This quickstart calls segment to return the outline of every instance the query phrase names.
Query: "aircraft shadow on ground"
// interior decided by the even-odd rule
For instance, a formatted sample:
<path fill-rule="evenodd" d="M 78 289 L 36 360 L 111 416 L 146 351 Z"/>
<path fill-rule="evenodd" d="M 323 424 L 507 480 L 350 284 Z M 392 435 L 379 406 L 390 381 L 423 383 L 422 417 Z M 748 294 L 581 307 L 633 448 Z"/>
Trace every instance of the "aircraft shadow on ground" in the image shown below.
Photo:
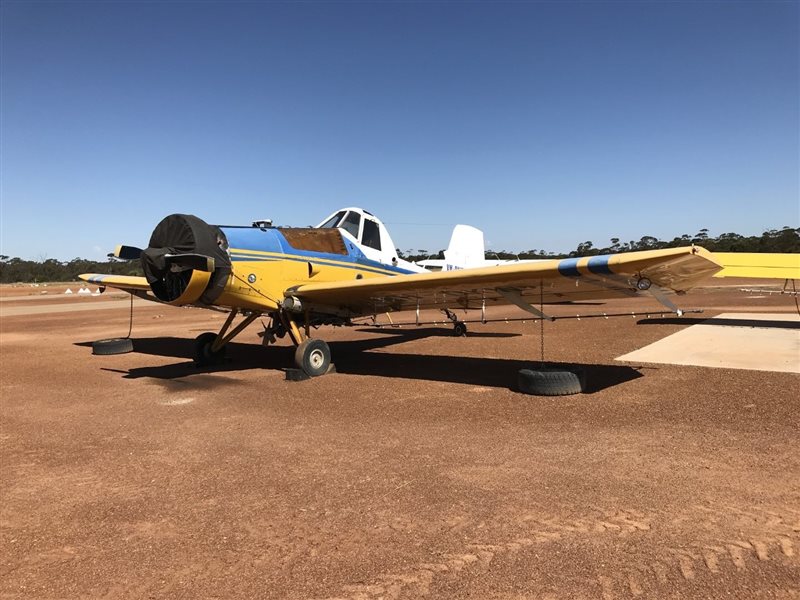
<path fill-rule="evenodd" d="M 800 321 L 764 320 L 741 318 L 721 318 L 717 317 L 713 318 L 671 317 L 673 318 L 660 318 L 642 319 L 636 322 L 640 325 L 695 325 L 699 324 L 706 325 L 726 327 L 774 328 L 779 329 L 800 329 Z"/>
<path fill-rule="evenodd" d="M 371 326 L 365 327 L 359 327 L 357 331 L 365 333 L 369 333 L 381 335 L 387 335 L 404 336 L 406 340 L 397 340 L 400 341 L 431 337 L 454 337 L 453 330 L 445 326 L 438 328 L 422 328 L 413 326 L 405 325 L 401 327 L 389 325 L 385 325 L 380 327 Z M 469 337 L 474 338 L 507 338 L 520 336 L 523 334 L 510 332 L 495 332 L 469 331 Z"/>
<path fill-rule="evenodd" d="M 490 387 L 515 388 L 518 370 L 526 368 L 538 369 L 539 362 L 508 359 L 424 355 L 414 354 L 393 354 L 364 352 L 350 353 L 345 350 L 337 353 L 335 362 L 338 373 L 442 381 Z M 641 377 L 641 373 L 634 368 L 614 365 L 575 365 L 547 362 L 546 368 L 560 368 L 581 367 L 586 373 L 586 393 L 593 393 Z"/>
<path fill-rule="evenodd" d="M 538 368 L 539 362 L 525 360 L 377 352 L 369 351 L 388 347 L 408 340 L 408 336 L 388 336 L 374 339 L 330 342 L 336 372 L 344 374 L 450 382 L 481 386 L 515 389 L 517 373 L 522 368 Z M 205 383 L 208 375 L 256 369 L 284 369 L 293 367 L 294 348 L 290 346 L 275 346 L 265 347 L 254 344 L 228 343 L 226 362 L 208 367 L 195 367 L 193 360 L 195 342 L 191 339 L 166 337 L 133 339 L 134 352 L 149 355 L 189 359 L 185 362 L 156 366 L 138 367 L 127 370 L 105 369 L 123 374 L 125 379 L 151 378 L 161 380 L 172 380 L 202 376 Z M 583 364 L 575 365 L 547 362 L 546 368 L 568 368 L 574 366 L 582 368 L 586 374 L 586 393 L 592 393 L 639 378 L 643 375 L 635 368 L 619 365 Z M 414 330 L 415 338 L 425 337 L 422 331 Z M 75 345 L 91 347 L 91 342 L 82 342 Z M 238 384 L 237 380 L 228 378 L 227 383 Z"/>

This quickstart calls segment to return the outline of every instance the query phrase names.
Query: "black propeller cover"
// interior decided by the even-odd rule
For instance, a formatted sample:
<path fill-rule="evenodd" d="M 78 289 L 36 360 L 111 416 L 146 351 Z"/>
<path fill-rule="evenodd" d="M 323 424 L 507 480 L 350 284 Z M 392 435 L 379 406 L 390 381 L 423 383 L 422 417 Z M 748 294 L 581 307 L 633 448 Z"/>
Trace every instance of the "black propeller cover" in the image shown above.
<path fill-rule="evenodd" d="M 227 241 L 223 233 L 218 227 L 210 225 L 194 215 L 174 214 L 166 217 L 157 225 L 152 234 L 147 248 L 141 253 L 141 261 L 145 276 L 154 293 L 160 300 L 171 301 L 179 297 L 185 288 L 191 276 L 192 269 L 175 270 L 171 267 L 176 261 L 169 261 L 165 255 L 198 254 L 213 258 L 215 267 L 208 286 L 198 301 L 203 304 L 212 304 L 221 294 L 224 289 L 231 271 L 231 264 L 227 249 Z"/>

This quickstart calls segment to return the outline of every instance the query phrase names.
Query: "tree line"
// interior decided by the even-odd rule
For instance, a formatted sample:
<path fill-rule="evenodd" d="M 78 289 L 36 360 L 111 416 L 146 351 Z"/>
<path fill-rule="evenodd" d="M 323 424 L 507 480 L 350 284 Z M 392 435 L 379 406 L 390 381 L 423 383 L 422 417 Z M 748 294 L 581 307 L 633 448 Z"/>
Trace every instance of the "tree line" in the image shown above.
<path fill-rule="evenodd" d="M 124 262 L 116 260 L 101 261 L 94 261 L 78 258 L 67 261 L 60 261 L 52 258 L 39 261 L 24 260 L 17 257 L 11 258 L 5 255 L 0 255 L 0 283 L 62 282 L 69 281 L 76 281 L 81 273 L 99 273 L 121 275 L 144 275 L 139 261 Z"/>
<path fill-rule="evenodd" d="M 708 229 L 702 229 L 693 236 L 685 234 L 665 242 L 652 236 L 644 236 L 637 241 L 624 242 L 618 238 L 610 238 L 610 244 L 604 247 L 596 247 L 592 241 L 580 242 L 574 250 L 566 253 L 557 253 L 541 249 L 533 249 L 517 253 L 505 251 L 486 251 L 486 259 L 497 260 L 564 258 L 667 248 L 697 244 L 711 251 L 725 252 L 780 253 L 800 253 L 800 228 L 786 228 L 769 230 L 758 236 L 744 236 L 734 233 L 724 233 L 716 237 L 708 236 Z M 99 262 L 78 258 L 67 261 L 52 259 L 33 261 L 0 254 L 0 283 L 14 283 L 75 281 L 80 273 L 100 273 L 120 275 L 144 275 L 138 261 L 128 262 L 113 260 Z M 444 259 L 443 250 L 433 254 L 423 249 L 402 251 L 398 249 L 398 255 L 406 260 L 415 261 L 433 258 Z"/>
<path fill-rule="evenodd" d="M 734 233 L 724 233 L 716 237 L 709 236 L 708 229 L 702 229 L 694 235 L 685 234 L 664 242 L 653 236 L 643 236 L 637 241 L 633 240 L 625 242 L 618 238 L 611 238 L 608 246 L 595 246 L 591 240 L 579 243 L 575 249 L 565 253 L 558 253 L 542 249 L 532 249 L 516 253 L 503 250 L 499 251 L 486 251 L 485 258 L 489 260 L 515 260 L 559 258 L 569 258 L 626 252 L 670 248 L 695 244 L 715 252 L 782 253 L 800 253 L 800 228 L 787 227 L 769 230 L 758 236 L 744 236 Z M 444 259 L 444 249 L 435 254 L 423 249 L 402 251 L 398 250 L 398 254 L 407 260 L 414 261 L 429 259 Z"/>

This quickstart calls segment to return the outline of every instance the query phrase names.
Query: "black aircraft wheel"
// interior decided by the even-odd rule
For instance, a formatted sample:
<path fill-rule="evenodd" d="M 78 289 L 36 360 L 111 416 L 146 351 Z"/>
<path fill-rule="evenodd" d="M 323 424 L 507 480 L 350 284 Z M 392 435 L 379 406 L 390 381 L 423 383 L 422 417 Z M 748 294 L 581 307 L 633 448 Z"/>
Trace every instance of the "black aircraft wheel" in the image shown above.
<path fill-rule="evenodd" d="M 195 364 L 200 367 L 221 363 L 225 357 L 226 347 L 224 346 L 215 352 L 212 352 L 212 346 L 218 335 L 212 332 L 206 332 L 196 338 L 195 359 Z"/>
<path fill-rule="evenodd" d="M 457 337 L 465 337 L 467 333 L 467 325 L 461 321 L 455 323 L 454 328 L 453 335 Z"/>
<path fill-rule="evenodd" d="M 133 341 L 129 338 L 115 338 L 111 339 L 98 340 L 92 343 L 93 354 L 98 355 L 111 355 L 131 352 L 133 349 Z"/>
<path fill-rule="evenodd" d="M 520 391 L 527 394 L 545 396 L 561 396 L 577 394 L 582 392 L 584 387 L 583 372 L 577 369 L 571 370 L 523 369 L 518 372 L 518 387 Z"/>
<path fill-rule="evenodd" d="M 307 339 L 297 347 L 295 354 L 295 362 L 296 366 L 308 375 L 313 377 L 325 374 L 329 368 L 331 360 L 331 354 L 329 346 L 325 341 L 318 339 Z"/>

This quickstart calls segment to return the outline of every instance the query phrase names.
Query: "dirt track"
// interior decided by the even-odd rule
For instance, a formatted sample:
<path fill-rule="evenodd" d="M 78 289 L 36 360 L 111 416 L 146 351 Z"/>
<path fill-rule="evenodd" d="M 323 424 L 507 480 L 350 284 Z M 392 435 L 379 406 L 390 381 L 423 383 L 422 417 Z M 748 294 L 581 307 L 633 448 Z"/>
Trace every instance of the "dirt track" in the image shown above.
<path fill-rule="evenodd" d="M 230 346 L 228 365 L 202 372 L 191 365 L 194 336 L 220 326 L 224 314 L 154 305 L 135 311 L 135 353 L 109 357 L 91 356 L 90 341 L 127 333 L 128 302 L 113 309 L 1 317 L 0 345 L 2 372 L 0 598 L 461 598 L 505 600 L 575 598 L 798 598 L 800 589 L 800 376 L 789 374 L 668 366 L 638 368 L 613 359 L 683 328 L 682 324 L 654 324 L 631 318 L 547 323 L 547 359 L 587 365 L 590 393 L 564 398 L 531 397 L 512 391 L 517 370 L 539 356 L 538 324 L 497 324 L 474 328 L 467 339 L 450 338 L 445 330 L 324 330 L 339 373 L 297 384 L 283 380 L 291 348 L 260 348 L 255 325 Z M 750 298 L 733 290 L 702 292 L 681 301 L 684 306 L 707 306 L 719 311 L 795 310 L 787 297 Z M 628 301 L 607 304 L 599 310 L 626 310 L 635 306 Z"/>

